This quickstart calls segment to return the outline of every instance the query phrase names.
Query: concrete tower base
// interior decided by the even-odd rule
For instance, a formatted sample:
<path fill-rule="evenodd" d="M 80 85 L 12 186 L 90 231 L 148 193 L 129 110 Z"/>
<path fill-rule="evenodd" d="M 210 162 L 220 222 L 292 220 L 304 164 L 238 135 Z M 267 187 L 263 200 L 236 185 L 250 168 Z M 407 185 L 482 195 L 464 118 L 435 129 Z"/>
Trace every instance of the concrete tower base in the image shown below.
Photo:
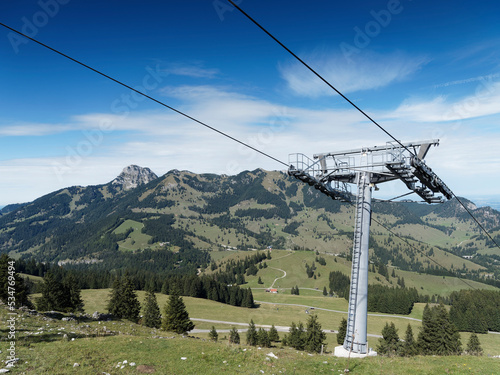
<path fill-rule="evenodd" d="M 372 350 L 370 348 L 368 352 L 369 353 L 363 354 L 352 352 L 347 351 L 343 346 L 337 346 L 334 351 L 334 355 L 337 357 L 341 357 L 346 358 L 350 357 L 351 358 L 363 358 L 369 356 L 376 356 L 378 353 Z"/>

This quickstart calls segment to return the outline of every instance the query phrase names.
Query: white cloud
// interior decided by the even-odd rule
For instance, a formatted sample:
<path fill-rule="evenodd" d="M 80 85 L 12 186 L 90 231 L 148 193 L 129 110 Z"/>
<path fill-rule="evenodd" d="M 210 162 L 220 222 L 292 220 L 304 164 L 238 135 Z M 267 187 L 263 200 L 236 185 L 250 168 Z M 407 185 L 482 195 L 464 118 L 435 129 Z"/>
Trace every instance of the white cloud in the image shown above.
<path fill-rule="evenodd" d="M 186 76 L 194 78 L 215 78 L 220 72 L 216 69 L 203 68 L 201 63 L 190 63 L 186 64 L 176 63 L 171 63 L 163 70 L 167 73 L 175 75 Z"/>
<path fill-rule="evenodd" d="M 155 111 L 132 112 L 128 117 L 99 112 L 71 117 L 71 128 L 83 130 L 81 140 L 75 144 L 62 145 L 61 149 L 72 151 L 58 157 L 9 160 L 0 162 L 0 173 L 4 176 L 0 188 L 1 204 L 28 201 L 54 190 L 73 185 L 103 184 L 112 180 L 126 165 L 135 164 L 150 168 L 160 176 L 172 169 L 189 170 L 199 173 L 207 172 L 233 174 L 257 168 L 284 170 L 286 167 L 196 123 L 173 112 L 161 110 Z M 286 163 L 290 153 L 303 153 L 309 156 L 318 153 L 379 145 L 388 141 L 386 135 L 353 110 L 311 109 L 283 106 L 223 89 L 204 86 L 185 86 L 169 91 L 176 94 L 189 114 Z M 485 192 L 500 183 L 500 179 L 490 173 L 500 169 L 500 162 L 495 154 L 500 139 L 493 135 L 486 140 L 480 135 L 470 137 L 471 129 L 465 126 L 457 130 L 446 130 L 441 148 L 429 153 L 429 164 L 450 186 L 462 192 L 468 177 L 483 182 Z M 384 127 L 404 142 L 434 138 L 435 124 L 429 122 L 427 126 L 408 125 L 409 111 L 385 114 Z M 446 98 L 437 98 L 433 104 L 414 109 L 414 116 L 431 108 L 436 114 L 444 105 Z M 393 197 L 404 192 L 405 186 L 396 185 Z M 101 124 L 108 124 L 108 131 L 99 133 Z M 40 136 L 40 148 L 44 147 L 44 137 Z M 392 187 L 386 186 L 384 191 L 392 192 Z"/>
<path fill-rule="evenodd" d="M 476 88 L 475 93 L 455 101 L 448 100 L 445 96 L 439 96 L 429 100 L 410 99 L 406 100 L 391 114 L 387 117 L 403 119 L 407 119 L 418 122 L 435 122 L 456 121 L 496 114 L 500 113 L 500 82 L 494 82 L 490 80 L 482 80 L 480 85 Z"/>
<path fill-rule="evenodd" d="M 344 93 L 380 88 L 405 79 L 421 68 L 429 60 L 424 57 L 410 57 L 397 52 L 391 55 L 380 55 L 372 53 L 368 53 L 354 57 L 350 62 L 341 55 L 322 52 L 317 52 L 303 58 L 306 62 L 336 88 Z M 291 62 L 280 67 L 281 75 L 291 90 L 300 96 L 316 97 L 336 94 L 327 85 L 301 64 L 297 62 Z"/>
<path fill-rule="evenodd" d="M 228 88 L 209 85 L 184 85 L 180 86 L 166 86 L 160 89 L 160 93 L 167 97 L 171 97 L 192 102 L 198 102 L 206 100 L 229 99 L 244 99 L 242 98 L 251 99 L 248 96 L 238 93 L 230 91 Z"/>
<path fill-rule="evenodd" d="M 5 125 L 0 127 L 0 136 L 42 136 L 59 133 L 71 130 L 70 125 L 60 124 L 29 123 L 17 123 L 13 124 Z"/>
<path fill-rule="evenodd" d="M 449 86 L 465 84 L 475 82 L 480 82 L 491 81 L 491 79 L 500 77 L 500 76 L 499 72 L 495 74 L 490 74 L 490 75 L 474 77 L 460 80 L 456 80 L 443 83 L 439 84 L 433 86 L 434 88 L 449 87 Z"/>

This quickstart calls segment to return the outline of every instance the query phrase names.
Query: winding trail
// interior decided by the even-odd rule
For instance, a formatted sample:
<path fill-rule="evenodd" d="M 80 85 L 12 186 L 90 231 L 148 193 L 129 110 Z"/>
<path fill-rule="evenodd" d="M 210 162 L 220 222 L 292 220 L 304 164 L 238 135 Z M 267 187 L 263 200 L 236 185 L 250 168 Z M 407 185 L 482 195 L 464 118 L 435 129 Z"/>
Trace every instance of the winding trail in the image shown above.
<path fill-rule="evenodd" d="M 269 268 L 283 272 L 283 276 L 275 278 L 275 279 L 272 284 L 269 288 L 273 288 L 277 280 L 285 278 L 287 274 L 286 271 L 278 268 L 273 267 L 269 267 Z M 281 258 L 287 257 L 293 254 L 293 252 L 289 252 L 289 253 L 283 256 L 276 258 L 270 259 L 272 260 L 283 259 Z"/>
<path fill-rule="evenodd" d="M 283 272 L 283 276 L 275 278 L 275 279 L 270 287 L 271 288 L 273 288 L 275 284 L 279 279 L 283 279 L 287 274 L 285 270 L 284 272 L 284 270 L 272 267 L 269 267 L 269 268 Z"/>
<path fill-rule="evenodd" d="M 313 308 L 317 310 L 347 314 L 347 311 L 334 310 L 311 306 L 309 305 L 293 304 L 283 303 L 271 302 L 259 301 L 255 300 L 255 302 L 264 304 L 279 305 L 302 307 L 309 309 Z M 396 315 L 382 314 L 378 314 L 368 313 L 368 316 L 397 318 L 421 322 L 422 320 L 420 319 Z"/>

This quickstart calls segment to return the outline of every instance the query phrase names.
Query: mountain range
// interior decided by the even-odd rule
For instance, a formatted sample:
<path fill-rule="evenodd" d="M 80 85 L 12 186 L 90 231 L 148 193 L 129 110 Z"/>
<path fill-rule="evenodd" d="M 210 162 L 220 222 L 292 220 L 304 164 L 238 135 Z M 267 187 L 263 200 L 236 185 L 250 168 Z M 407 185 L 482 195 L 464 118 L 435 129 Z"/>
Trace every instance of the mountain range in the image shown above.
<path fill-rule="evenodd" d="M 0 251 L 15 257 L 33 257 L 39 261 L 84 263 L 101 262 L 112 254 L 129 253 L 136 254 L 146 249 L 157 251 L 178 251 L 183 249 L 218 250 L 245 250 L 275 248 L 317 251 L 321 253 L 339 254 L 348 258 L 352 247 L 354 206 L 332 200 L 313 188 L 281 172 L 260 170 L 246 171 L 234 176 L 203 174 L 173 170 L 159 177 L 148 168 L 128 165 L 118 177 L 106 184 L 86 187 L 76 186 L 59 190 L 25 204 L 9 205 L 0 210 Z M 493 243 L 479 228 L 460 204 L 454 199 L 439 205 L 431 205 L 414 202 L 390 202 L 374 201 L 373 206 L 370 248 L 370 258 L 372 262 L 388 264 L 405 270 L 434 273 L 458 273 L 478 279 L 499 278 L 500 253 Z M 469 200 L 460 198 L 496 241 L 500 243 L 500 212 L 488 207 L 477 207 Z"/>

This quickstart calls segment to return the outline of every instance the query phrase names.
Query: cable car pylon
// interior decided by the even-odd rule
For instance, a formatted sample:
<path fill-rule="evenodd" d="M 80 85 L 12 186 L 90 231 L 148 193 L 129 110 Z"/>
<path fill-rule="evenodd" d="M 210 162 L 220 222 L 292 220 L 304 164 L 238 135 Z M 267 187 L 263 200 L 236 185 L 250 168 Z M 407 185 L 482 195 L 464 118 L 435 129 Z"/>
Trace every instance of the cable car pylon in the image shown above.
<path fill-rule="evenodd" d="M 363 357 L 377 354 L 367 344 L 368 267 L 369 263 L 369 238 L 372 207 L 372 189 L 381 183 L 400 179 L 410 190 L 418 195 L 427 203 L 442 203 L 447 199 L 451 199 L 453 194 L 440 178 L 423 161 L 431 146 L 439 146 L 439 140 L 429 140 L 403 144 L 399 142 L 389 142 L 382 146 L 366 147 L 359 149 L 315 154 L 312 159 L 303 154 L 290 154 L 288 174 L 312 186 L 333 199 L 348 202 L 352 201 L 353 196 L 350 192 L 350 184 L 357 184 L 355 225 L 353 242 L 352 263 L 346 336 L 343 345 L 335 348 L 335 355 L 342 357 Z"/>

